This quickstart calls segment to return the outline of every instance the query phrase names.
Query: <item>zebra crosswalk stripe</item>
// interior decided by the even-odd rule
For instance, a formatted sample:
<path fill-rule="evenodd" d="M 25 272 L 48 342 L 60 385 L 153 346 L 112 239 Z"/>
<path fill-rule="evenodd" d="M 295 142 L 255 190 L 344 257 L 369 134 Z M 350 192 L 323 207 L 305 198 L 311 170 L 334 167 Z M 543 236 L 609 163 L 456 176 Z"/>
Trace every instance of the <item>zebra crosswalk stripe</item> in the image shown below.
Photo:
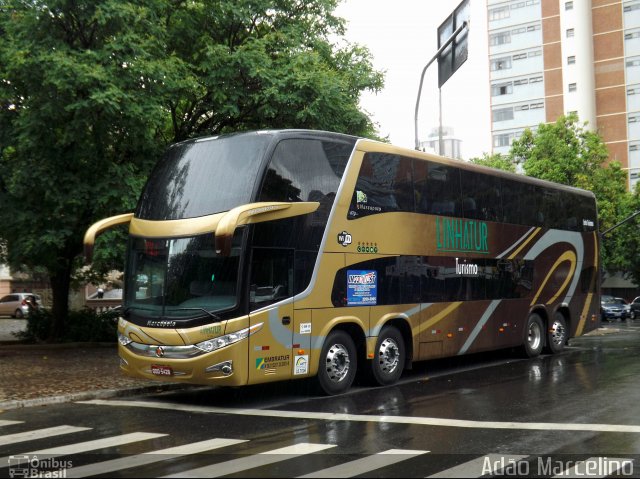
<path fill-rule="evenodd" d="M 325 477 L 340 478 L 347 478 L 368 473 L 381 468 L 395 464 L 420 455 L 426 454 L 430 451 L 391 449 L 366 457 L 304 475 L 298 477 L 305 478 L 321 478 Z"/>
<path fill-rule="evenodd" d="M 204 477 L 210 478 L 223 476 L 236 473 L 263 466 L 268 465 L 335 447 L 335 445 L 300 443 L 295 445 L 265 452 L 248 457 L 241 458 L 202 467 L 164 477 L 179 478 Z"/>
<path fill-rule="evenodd" d="M 100 439 L 41 450 L 31 452 L 15 454 L 17 455 L 30 456 L 38 455 L 41 459 L 43 457 L 50 458 L 67 455 L 77 454 L 96 450 L 109 447 L 118 446 L 141 441 L 167 436 L 167 434 L 163 434 L 139 432 Z M 7 464 L 9 461 L 9 456 L 0 459 L 0 464 Z"/>
<path fill-rule="evenodd" d="M 80 477 L 85 477 L 138 467 L 168 460 L 185 455 L 195 454 L 247 442 L 246 440 L 226 439 L 215 438 L 199 442 L 158 450 L 152 451 L 137 455 L 115 459 L 78 467 L 67 469 L 65 477 L 69 478 Z"/>
<path fill-rule="evenodd" d="M 0 420 L 0 427 L 18 424 L 22 424 L 24 422 L 22 421 L 18 421 L 4 420 Z"/>
<path fill-rule="evenodd" d="M 63 426 L 58 426 L 34 430 L 18 433 L 0 436 L 0 446 L 19 443 L 33 440 L 51 437 L 89 430 L 92 428 L 90 428 L 61 425 Z"/>

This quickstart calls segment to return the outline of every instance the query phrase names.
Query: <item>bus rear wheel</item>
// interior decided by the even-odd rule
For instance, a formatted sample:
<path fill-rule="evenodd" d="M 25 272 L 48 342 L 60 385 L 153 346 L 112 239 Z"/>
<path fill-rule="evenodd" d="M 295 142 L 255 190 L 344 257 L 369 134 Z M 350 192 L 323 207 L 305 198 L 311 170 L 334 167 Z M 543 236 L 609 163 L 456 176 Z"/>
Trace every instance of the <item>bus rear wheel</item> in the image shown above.
<path fill-rule="evenodd" d="M 557 311 L 554 315 L 553 320 L 547 332 L 547 349 L 550 353 L 555 354 L 563 351 L 567 340 L 568 331 L 567 330 L 566 321 L 563 314 Z"/>
<path fill-rule="evenodd" d="M 351 386 L 355 377 L 357 368 L 357 357 L 356 348 L 352 339 L 345 331 L 338 330 L 330 333 L 327 338 L 323 346 L 321 353 L 317 379 L 319 387 L 322 393 L 329 395 L 334 395 L 341 394 L 347 391 Z"/>
<path fill-rule="evenodd" d="M 529 358 L 533 358 L 539 356 L 543 349 L 545 336 L 544 333 L 544 323 L 541 317 L 537 314 L 534 313 L 529 316 L 525 330 L 523 347 L 522 348 L 524 355 Z"/>
<path fill-rule="evenodd" d="M 372 380 L 376 385 L 385 386 L 396 383 L 400 377 L 404 368 L 406 353 L 404 340 L 402 334 L 394 327 L 389 326 L 382 329 L 377 340 L 374 352 L 375 356 L 372 361 L 370 371 Z"/>

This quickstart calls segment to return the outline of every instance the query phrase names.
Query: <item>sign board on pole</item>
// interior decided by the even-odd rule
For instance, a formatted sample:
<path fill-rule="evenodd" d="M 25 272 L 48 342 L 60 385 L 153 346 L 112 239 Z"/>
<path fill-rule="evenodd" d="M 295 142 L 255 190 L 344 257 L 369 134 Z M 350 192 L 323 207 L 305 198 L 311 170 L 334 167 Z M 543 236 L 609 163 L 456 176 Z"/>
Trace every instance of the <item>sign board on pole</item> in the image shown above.
<path fill-rule="evenodd" d="M 465 27 L 457 36 L 452 43 L 443 50 L 438 57 L 438 71 L 439 89 L 466 60 L 468 56 L 468 47 L 469 29 Z M 440 48 L 464 22 L 469 22 L 470 18 L 470 0 L 463 0 L 456 8 L 453 12 L 438 28 L 438 47 Z"/>

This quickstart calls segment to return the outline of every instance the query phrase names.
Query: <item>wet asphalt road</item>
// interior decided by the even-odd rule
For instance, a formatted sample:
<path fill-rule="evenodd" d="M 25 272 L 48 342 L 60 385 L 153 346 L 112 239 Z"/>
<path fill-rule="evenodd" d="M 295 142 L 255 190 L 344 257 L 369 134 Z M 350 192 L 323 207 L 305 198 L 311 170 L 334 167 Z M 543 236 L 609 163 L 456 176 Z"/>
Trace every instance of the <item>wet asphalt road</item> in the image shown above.
<path fill-rule="evenodd" d="M 164 394 L 14 410 L 0 414 L 0 477 L 9 477 L 19 455 L 30 460 L 39 453 L 38 471 L 63 471 L 68 478 L 102 474 L 106 477 L 212 477 L 222 475 L 233 477 L 350 477 L 358 474 L 364 477 L 475 477 L 486 476 L 577 477 L 640 476 L 640 321 L 608 325 L 618 331 L 572 340 L 570 349 L 559 355 L 527 360 L 516 359 L 510 351 L 471 357 L 420 363 L 394 387 L 372 389 L 357 385 L 346 395 L 330 398 L 314 396 L 309 383 L 299 382 L 235 389 L 196 388 Z"/>

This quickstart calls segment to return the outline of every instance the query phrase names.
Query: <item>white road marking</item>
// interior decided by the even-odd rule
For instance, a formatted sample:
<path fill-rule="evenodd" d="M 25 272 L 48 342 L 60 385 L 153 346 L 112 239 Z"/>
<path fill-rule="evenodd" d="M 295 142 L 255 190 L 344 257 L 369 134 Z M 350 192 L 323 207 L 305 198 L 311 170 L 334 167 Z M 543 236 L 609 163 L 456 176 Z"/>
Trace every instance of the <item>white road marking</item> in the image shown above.
<path fill-rule="evenodd" d="M 368 473 L 381 468 L 395 464 L 420 455 L 428 453 L 429 451 L 392 449 L 356 460 L 301 476 L 301 478 L 323 478 L 327 477 L 338 478 L 347 478 Z"/>
<path fill-rule="evenodd" d="M 265 452 L 259 454 L 201 467 L 165 477 L 172 478 L 185 478 L 202 477 L 209 478 L 222 476 L 236 473 L 263 466 L 268 465 L 331 448 L 336 447 L 335 445 L 300 443 L 295 445 Z"/>
<path fill-rule="evenodd" d="M 167 436 L 167 434 L 148 433 L 142 432 L 138 432 L 74 444 L 73 444 L 30 452 L 15 454 L 13 455 L 22 455 L 31 456 L 38 455 L 42 459 L 43 457 L 50 458 L 59 456 L 76 454 L 116 446 Z M 0 458 L 0 464 L 5 464 L 9 462 L 9 457 Z"/>
<path fill-rule="evenodd" d="M 462 420 L 455 419 L 422 417 L 361 415 L 337 413 L 327 413 L 296 411 L 222 408 L 147 401 L 143 402 L 119 400 L 93 400 L 89 401 L 80 401 L 81 404 L 104 405 L 118 407 L 136 407 L 177 411 L 278 418 L 319 420 L 330 421 L 343 421 L 417 425 L 426 426 L 467 428 L 474 429 L 536 430 L 544 431 L 603 432 L 640 433 L 640 425 L 593 424 L 585 423 L 551 423 L 529 422 L 505 422 Z"/>
<path fill-rule="evenodd" d="M 155 463 L 164 461 L 187 455 L 195 454 L 246 442 L 245 440 L 225 439 L 216 438 L 203 441 L 149 452 L 132 456 L 129 456 L 107 461 L 67 469 L 65 477 L 69 478 L 80 477 L 87 477 L 95 475 L 108 473 Z"/>
<path fill-rule="evenodd" d="M 4 420 L 0 420 L 0 427 L 24 423 L 24 421 L 18 421 Z"/>
<path fill-rule="evenodd" d="M 66 425 L 51 427 L 47 428 L 0 436 L 0 446 L 1 446 L 45 438 L 52 437 L 84 431 L 92 429 L 90 428 L 70 426 Z"/>

